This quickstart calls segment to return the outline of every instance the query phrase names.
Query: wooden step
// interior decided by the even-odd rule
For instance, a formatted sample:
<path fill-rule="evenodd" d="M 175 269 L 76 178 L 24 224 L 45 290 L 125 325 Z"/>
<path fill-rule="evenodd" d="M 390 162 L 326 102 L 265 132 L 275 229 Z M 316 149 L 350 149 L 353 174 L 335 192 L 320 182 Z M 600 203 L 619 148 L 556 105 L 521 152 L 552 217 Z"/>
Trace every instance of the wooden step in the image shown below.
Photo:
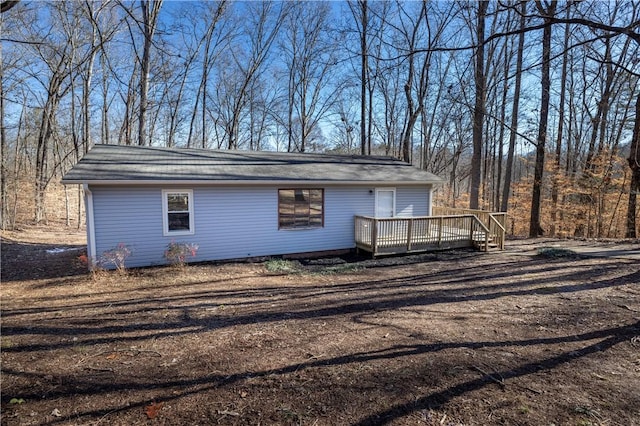
<path fill-rule="evenodd" d="M 498 244 L 494 243 L 489 243 L 488 246 L 490 249 L 493 248 L 498 248 Z M 477 243 L 474 245 L 478 248 L 484 248 L 485 245 L 483 241 L 482 243 Z"/>
<path fill-rule="evenodd" d="M 484 250 L 485 248 L 485 240 L 474 240 L 473 242 L 475 247 L 480 250 Z M 488 242 L 487 246 L 489 250 L 499 248 L 498 244 L 493 242 L 493 238 L 490 238 L 486 241 Z"/>

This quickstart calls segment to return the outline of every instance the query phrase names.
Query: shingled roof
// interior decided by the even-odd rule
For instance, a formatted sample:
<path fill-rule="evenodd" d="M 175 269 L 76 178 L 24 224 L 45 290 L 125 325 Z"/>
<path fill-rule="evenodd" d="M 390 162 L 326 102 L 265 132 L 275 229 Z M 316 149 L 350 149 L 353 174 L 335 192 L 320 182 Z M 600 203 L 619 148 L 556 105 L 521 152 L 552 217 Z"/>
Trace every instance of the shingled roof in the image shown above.
<path fill-rule="evenodd" d="M 390 184 L 433 184 L 443 182 L 439 177 L 398 160 L 389 157 L 255 151 L 239 151 L 149 147 L 114 145 L 96 145 L 61 179 L 64 184 L 163 184 L 171 183 L 210 184 L 249 184 L 253 185 L 294 183 L 339 184 L 343 183 L 358 184 L 385 183 Z"/>

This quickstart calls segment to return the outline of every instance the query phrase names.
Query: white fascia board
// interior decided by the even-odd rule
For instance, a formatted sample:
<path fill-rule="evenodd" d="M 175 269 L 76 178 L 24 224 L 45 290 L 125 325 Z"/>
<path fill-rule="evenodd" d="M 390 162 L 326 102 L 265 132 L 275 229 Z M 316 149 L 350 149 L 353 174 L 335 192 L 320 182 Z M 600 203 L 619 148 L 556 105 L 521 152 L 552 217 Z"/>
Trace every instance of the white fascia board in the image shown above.
<path fill-rule="evenodd" d="M 346 181 L 324 180 L 305 180 L 301 181 L 275 180 L 235 180 L 231 181 L 217 180 L 63 180 L 62 184 L 75 184 L 109 186 L 133 186 L 138 185 L 147 186 L 151 185 L 156 186 L 208 186 L 212 185 L 219 186 L 276 186 L 280 187 L 293 186 L 383 186 L 413 186 L 436 185 L 444 183 L 442 180 L 418 181 Z"/>

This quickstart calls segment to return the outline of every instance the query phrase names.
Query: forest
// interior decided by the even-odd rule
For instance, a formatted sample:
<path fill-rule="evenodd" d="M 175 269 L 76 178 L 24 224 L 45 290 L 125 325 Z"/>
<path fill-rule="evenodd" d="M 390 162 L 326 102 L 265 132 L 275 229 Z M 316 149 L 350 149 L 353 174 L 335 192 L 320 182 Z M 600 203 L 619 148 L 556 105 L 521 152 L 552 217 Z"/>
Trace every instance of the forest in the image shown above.
<path fill-rule="evenodd" d="M 640 2 L 514 0 L 480 1 L 248 1 L 76 0 L 45 2 L 1 1 L 0 27 L 1 203 L 1 229 L 14 229 L 26 223 L 83 227 L 82 187 L 62 187 L 59 179 L 96 143 L 211 149 L 295 151 L 394 156 L 444 178 L 445 184 L 436 192 L 436 204 L 508 212 L 507 230 L 510 235 L 591 238 L 637 238 L 640 223 L 637 202 L 640 185 Z"/>

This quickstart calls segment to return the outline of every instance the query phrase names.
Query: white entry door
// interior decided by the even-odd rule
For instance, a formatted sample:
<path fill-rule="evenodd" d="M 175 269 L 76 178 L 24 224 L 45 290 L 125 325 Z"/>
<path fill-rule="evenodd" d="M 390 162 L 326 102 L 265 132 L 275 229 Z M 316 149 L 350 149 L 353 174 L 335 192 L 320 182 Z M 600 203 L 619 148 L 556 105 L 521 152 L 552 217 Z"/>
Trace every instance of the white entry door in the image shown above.
<path fill-rule="evenodd" d="M 379 217 L 388 218 L 395 216 L 395 188 L 381 188 L 376 190 L 375 211 L 375 217 Z"/>

